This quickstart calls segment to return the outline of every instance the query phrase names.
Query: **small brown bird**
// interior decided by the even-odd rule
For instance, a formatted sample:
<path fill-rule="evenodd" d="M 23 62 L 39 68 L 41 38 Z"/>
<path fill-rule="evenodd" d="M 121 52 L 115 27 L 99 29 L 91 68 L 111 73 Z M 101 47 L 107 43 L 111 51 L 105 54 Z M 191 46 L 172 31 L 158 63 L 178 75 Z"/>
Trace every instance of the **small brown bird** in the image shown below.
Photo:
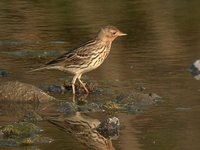
<path fill-rule="evenodd" d="M 69 52 L 68 52 L 57 58 L 47 63 L 44 67 L 33 70 L 31 71 L 35 71 L 45 69 L 56 69 L 74 74 L 74 76 L 72 82 L 72 86 L 73 94 L 75 94 L 75 83 L 77 79 L 83 87 L 87 94 L 88 93 L 89 93 L 88 89 L 86 88 L 84 83 L 81 80 L 81 75 L 85 73 L 95 69 L 101 65 L 109 54 L 113 40 L 118 37 L 127 35 L 119 30 L 115 27 L 110 25 L 102 28 L 101 28 L 96 37 L 92 40 Z"/>

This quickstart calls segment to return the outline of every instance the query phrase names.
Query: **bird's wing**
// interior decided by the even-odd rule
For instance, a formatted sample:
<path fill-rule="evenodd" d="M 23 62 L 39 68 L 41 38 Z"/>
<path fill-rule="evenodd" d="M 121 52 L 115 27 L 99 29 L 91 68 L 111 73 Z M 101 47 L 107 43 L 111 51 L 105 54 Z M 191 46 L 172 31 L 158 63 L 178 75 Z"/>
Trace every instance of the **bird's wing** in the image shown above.
<path fill-rule="evenodd" d="M 46 66 L 55 66 L 59 65 L 64 66 L 73 65 L 77 65 L 84 61 L 88 60 L 89 55 L 90 54 L 86 53 L 87 49 L 91 49 L 88 47 L 81 47 L 73 51 L 69 52 L 68 52 L 57 58 L 47 63 Z"/>
<path fill-rule="evenodd" d="M 55 59 L 50 61 L 51 62 L 46 63 L 46 66 L 52 66 L 59 65 L 59 64 L 64 62 L 69 61 L 73 58 L 75 54 L 72 52 L 68 52 Z"/>

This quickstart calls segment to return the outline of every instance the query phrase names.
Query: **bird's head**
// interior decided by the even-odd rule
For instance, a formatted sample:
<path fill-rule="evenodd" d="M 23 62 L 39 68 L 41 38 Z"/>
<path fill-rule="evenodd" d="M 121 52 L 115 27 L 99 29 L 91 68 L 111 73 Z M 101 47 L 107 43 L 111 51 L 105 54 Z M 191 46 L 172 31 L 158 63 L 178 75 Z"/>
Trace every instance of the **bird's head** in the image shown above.
<path fill-rule="evenodd" d="M 109 25 L 108 26 L 102 27 L 98 34 L 97 38 L 103 41 L 107 42 L 111 42 L 116 38 L 120 36 L 124 36 L 127 35 L 127 34 L 120 31 L 120 30 L 113 26 Z"/>

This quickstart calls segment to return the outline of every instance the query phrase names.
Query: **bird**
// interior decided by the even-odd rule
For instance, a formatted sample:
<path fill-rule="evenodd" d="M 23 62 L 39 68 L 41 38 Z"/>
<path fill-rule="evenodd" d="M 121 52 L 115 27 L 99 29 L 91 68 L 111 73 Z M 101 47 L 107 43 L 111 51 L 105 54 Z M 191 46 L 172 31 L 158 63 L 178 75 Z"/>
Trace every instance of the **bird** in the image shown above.
<path fill-rule="evenodd" d="M 95 69 L 101 65 L 107 57 L 110 52 L 111 46 L 114 40 L 118 37 L 128 35 L 117 28 L 114 26 L 110 25 L 106 25 L 106 26 L 101 27 L 96 36 L 91 40 L 83 44 L 77 48 L 73 49 L 72 50 L 65 53 L 53 60 L 52 60 L 44 65 L 44 67 L 38 68 L 31 71 L 36 71 L 46 69 L 55 69 L 73 74 L 74 75 L 71 83 L 72 87 L 72 91 L 74 95 L 76 94 L 75 89 L 75 84 L 77 79 L 87 94 L 89 91 L 86 87 L 84 82 L 81 80 L 81 76 L 85 73 L 89 72 Z"/>

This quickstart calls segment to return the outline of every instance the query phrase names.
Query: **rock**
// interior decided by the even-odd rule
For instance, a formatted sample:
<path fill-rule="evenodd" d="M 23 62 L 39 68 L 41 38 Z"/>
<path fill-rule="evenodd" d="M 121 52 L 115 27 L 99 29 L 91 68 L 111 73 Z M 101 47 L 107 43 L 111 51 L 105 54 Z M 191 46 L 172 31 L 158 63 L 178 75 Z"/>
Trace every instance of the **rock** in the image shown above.
<path fill-rule="evenodd" d="M 111 117 L 113 118 L 108 118 L 101 122 L 96 129 L 100 134 L 106 138 L 114 139 L 113 138 L 113 137 L 117 137 L 119 136 L 119 132 L 120 124 L 119 119 L 115 117 Z"/>
<path fill-rule="evenodd" d="M 104 111 L 102 106 L 103 105 L 99 104 L 93 102 L 91 103 L 86 104 L 82 105 L 79 105 L 78 107 L 78 111 L 85 113 L 92 112 L 99 112 Z"/>
<path fill-rule="evenodd" d="M 44 120 L 43 119 L 40 115 L 33 111 L 28 110 L 30 111 L 28 112 L 24 115 L 24 117 L 23 121 L 28 122 L 36 122 Z"/>
<path fill-rule="evenodd" d="M 48 88 L 48 92 L 56 94 L 63 94 L 69 91 L 72 92 L 72 89 L 71 82 L 65 82 L 64 85 L 53 85 Z M 87 82 L 86 87 L 90 92 L 91 93 L 95 94 L 99 94 L 101 93 L 98 89 L 97 87 L 99 86 L 95 83 L 88 83 Z M 78 84 L 76 84 L 75 89 L 77 94 L 81 94 L 86 92 L 85 91 L 82 86 L 81 86 Z"/>
<path fill-rule="evenodd" d="M 119 110 L 127 112 L 136 113 L 140 112 L 140 111 L 156 104 L 163 101 L 161 97 L 154 93 L 150 93 L 136 92 L 133 91 L 127 94 L 121 94 L 118 96 L 116 98 L 112 103 L 113 103 L 113 106 L 118 106 L 113 108 L 116 108 L 119 112 Z"/>
<path fill-rule="evenodd" d="M 61 108 L 58 109 L 59 112 L 64 113 L 68 115 L 71 115 L 76 113 L 77 111 L 77 105 L 74 105 L 76 104 L 71 102 L 67 102 L 63 104 Z"/>
<path fill-rule="evenodd" d="M 136 92 L 133 91 L 128 94 L 123 94 L 120 96 L 119 96 L 116 98 L 118 103 L 120 104 L 123 103 L 123 104 L 132 103 L 139 105 L 139 104 L 144 105 L 151 105 L 162 99 L 163 98 L 154 93 L 150 93 Z"/>
<path fill-rule="evenodd" d="M 58 110 L 59 112 L 64 113 L 70 115 L 76 113 L 77 111 L 82 113 L 95 112 L 105 112 L 110 114 L 121 111 L 126 112 L 137 113 L 144 109 L 156 104 L 160 102 L 162 102 L 162 98 L 156 94 L 154 93 L 153 93 L 132 92 L 131 92 L 127 94 L 121 94 L 117 96 L 116 97 L 114 100 L 110 100 L 103 102 L 93 102 L 89 103 L 85 100 L 84 102 L 84 99 L 77 101 L 77 103 L 70 102 L 66 102 L 61 104 L 59 109 Z"/>
<path fill-rule="evenodd" d="M 52 98 L 54 97 L 48 95 L 48 94 L 44 92 L 40 89 L 32 85 L 16 81 L 8 81 L 10 82 L 5 82 L 0 84 L 0 101 L 15 101 L 32 102 L 42 102 L 40 103 L 46 102 L 50 102 L 48 101 L 53 100 L 56 98 Z"/>
<path fill-rule="evenodd" d="M 196 60 L 191 66 L 189 69 L 189 71 L 196 80 L 200 80 L 200 60 Z"/>
<path fill-rule="evenodd" d="M 66 88 L 63 86 L 55 85 L 53 85 L 48 88 L 48 92 L 58 94 L 64 94 L 66 92 Z"/>

